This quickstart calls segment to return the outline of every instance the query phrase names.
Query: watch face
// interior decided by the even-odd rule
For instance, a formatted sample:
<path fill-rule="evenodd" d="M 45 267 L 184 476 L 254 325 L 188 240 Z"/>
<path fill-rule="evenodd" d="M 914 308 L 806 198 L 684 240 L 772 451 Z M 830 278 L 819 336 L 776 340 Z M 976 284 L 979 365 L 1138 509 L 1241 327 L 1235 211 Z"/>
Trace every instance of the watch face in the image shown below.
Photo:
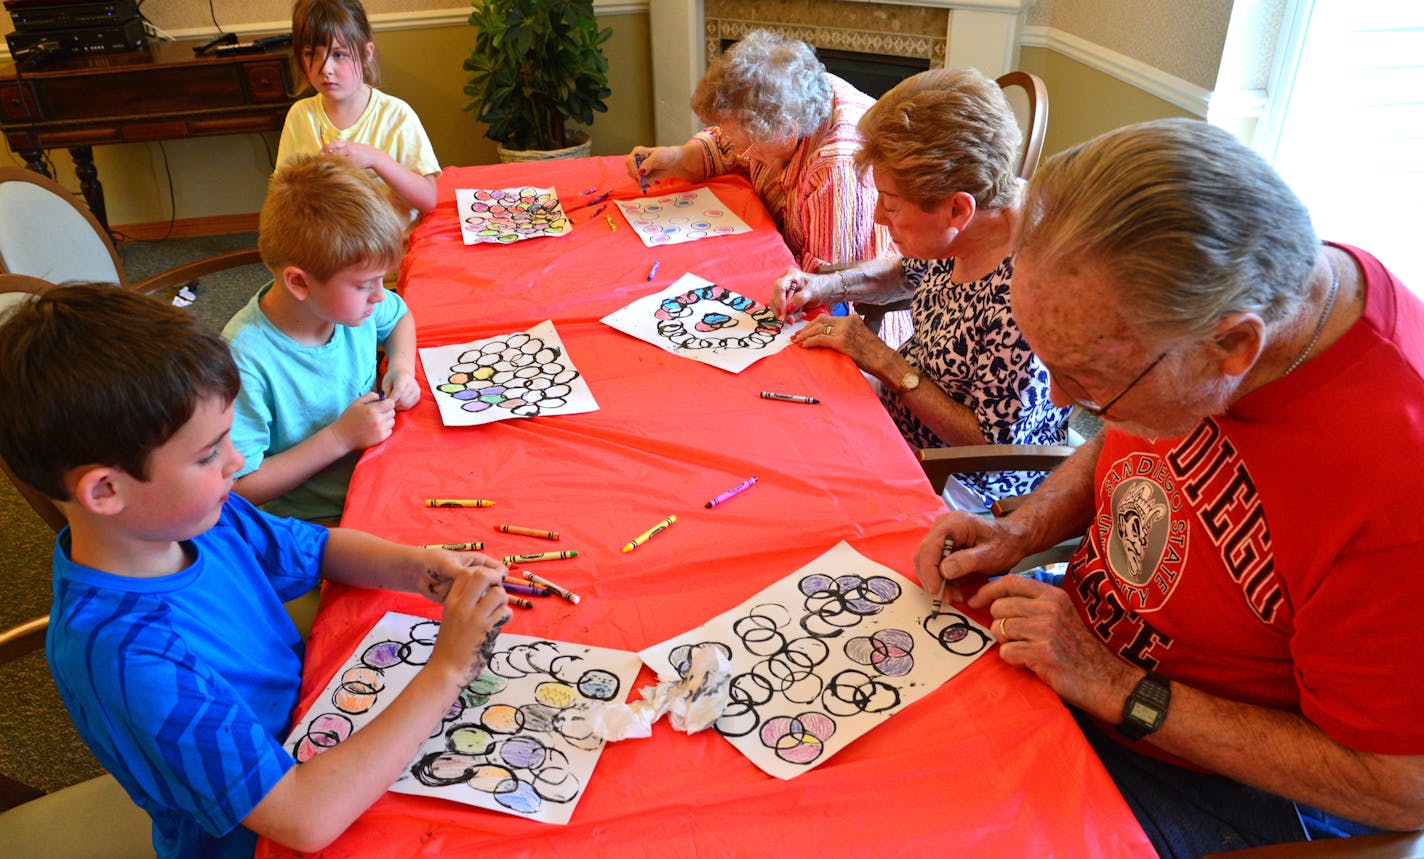
<path fill-rule="evenodd" d="M 1164 715 L 1162 711 L 1142 701 L 1131 701 L 1129 715 L 1133 719 L 1148 725 L 1155 725 Z"/>
<path fill-rule="evenodd" d="M 921 381 L 920 376 L 917 372 L 911 371 L 903 376 L 901 382 L 901 386 L 904 391 L 908 391 L 917 388 Z"/>

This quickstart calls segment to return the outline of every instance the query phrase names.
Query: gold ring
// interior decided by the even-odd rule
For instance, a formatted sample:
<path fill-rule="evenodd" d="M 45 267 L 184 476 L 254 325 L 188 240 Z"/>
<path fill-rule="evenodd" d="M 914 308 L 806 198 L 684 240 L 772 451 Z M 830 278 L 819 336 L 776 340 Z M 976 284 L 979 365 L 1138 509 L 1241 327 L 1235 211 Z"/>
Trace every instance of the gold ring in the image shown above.
<path fill-rule="evenodd" d="M 1010 640 L 1007 630 L 1007 618 L 1001 618 L 996 621 L 999 628 L 999 639 L 1005 642 Z"/>
<path fill-rule="evenodd" d="M 829 336 L 833 333 L 833 329 L 831 325 L 828 324 L 824 326 L 823 331 L 824 335 Z"/>

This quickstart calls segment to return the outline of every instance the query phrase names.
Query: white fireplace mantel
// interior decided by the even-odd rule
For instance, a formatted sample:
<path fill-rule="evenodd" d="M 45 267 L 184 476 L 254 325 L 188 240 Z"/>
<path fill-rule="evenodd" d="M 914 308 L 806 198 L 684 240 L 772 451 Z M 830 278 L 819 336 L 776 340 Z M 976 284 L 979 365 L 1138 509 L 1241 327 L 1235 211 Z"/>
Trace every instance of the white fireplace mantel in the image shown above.
<path fill-rule="evenodd" d="M 700 126 L 687 107 L 692 91 L 704 72 L 703 39 L 704 23 L 703 0 L 651 0 L 649 7 L 652 54 L 655 124 L 658 144 L 669 145 L 682 142 Z M 949 9 L 945 65 L 952 67 L 974 66 L 992 79 L 1017 67 L 1018 38 L 1026 12 L 1036 0 L 849 0 L 849 1 Z"/>

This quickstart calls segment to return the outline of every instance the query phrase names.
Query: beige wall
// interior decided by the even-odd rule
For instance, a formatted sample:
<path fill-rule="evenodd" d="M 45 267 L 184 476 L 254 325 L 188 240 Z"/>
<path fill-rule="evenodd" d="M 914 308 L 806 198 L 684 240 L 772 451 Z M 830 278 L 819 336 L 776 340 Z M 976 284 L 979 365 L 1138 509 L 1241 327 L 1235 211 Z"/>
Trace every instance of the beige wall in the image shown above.
<path fill-rule="evenodd" d="M 1020 67 L 1037 75 L 1044 80 L 1048 90 L 1050 107 L 1048 131 L 1043 154 L 1044 158 L 1105 132 L 1128 124 L 1166 117 L 1190 117 L 1189 112 L 1105 73 L 1048 49 L 1026 47 L 1021 50 Z"/>
<path fill-rule="evenodd" d="M 1234 4 L 1243 0 L 1038 0 L 1026 16 L 1029 26 L 1045 26 L 1076 36 L 1209 90 L 1214 88 Z"/>
<path fill-rule="evenodd" d="M 276 135 L 237 135 L 151 143 L 96 147 L 94 152 L 111 225 L 166 222 L 172 213 L 178 219 L 250 214 L 259 212 L 276 148 Z M 471 30 L 464 24 L 382 30 L 378 22 L 376 39 L 383 89 L 409 102 L 421 119 L 443 166 L 495 162 L 495 144 L 483 136 L 484 126 L 463 110 L 466 73 L 461 66 L 471 47 Z M 614 32 L 603 48 L 610 63 L 608 113 L 596 115 L 592 130 L 594 154 L 619 154 L 654 138 L 647 14 L 600 15 L 599 22 Z M 146 10 L 160 27 L 192 31 L 207 22 L 207 2 L 185 1 Z M 257 0 L 242 7 L 246 24 L 281 20 L 291 6 L 281 0 Z M 77 192 L 79 186 L 66 150 L 51 152 L 62 185 Z M 371 3 L 367 7 L 370 14 L 422 8 L 419 0 Z M 232 28 L 245 22 L 225 19 L 224 2 L 217 2 L 219 21 Z M 164 162 L 165 152 L 175 201 L 171 211 Z M 436 3 L 448 9 L 450 0 L 423 0 L 427 9 Z M 0 151 L 16 164 L 24 163 L 0 144 Z"/>

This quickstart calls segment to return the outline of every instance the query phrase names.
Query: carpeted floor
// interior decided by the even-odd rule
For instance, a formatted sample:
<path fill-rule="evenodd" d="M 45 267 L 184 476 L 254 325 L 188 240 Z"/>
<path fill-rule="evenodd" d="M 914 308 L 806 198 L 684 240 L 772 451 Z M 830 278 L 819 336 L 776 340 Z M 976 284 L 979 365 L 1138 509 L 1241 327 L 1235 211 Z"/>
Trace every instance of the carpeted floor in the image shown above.
<path fill-rule="evenodd" d="M 0 697 L 0 772 L 48 792 L 101 774 L 102 770 L 77 735 L 57 694 L 42 653 L 33 653 L 4 667 Z M 0 479 L 0 534 L 4 534 L 4 549 L 0 554 L 0 629 L 48 612 L 51 599 L 50 564 L 54 535 L 6 480 Z M 150 242 L 124 242 L 120 247 L 123 267 L 130 281 L 137 281 L 184 263 L 229 250 L 255 246 L 256 233 Z M 193 290 L 198 297 L 189 309 L 199 318 L 218 329 L 271 277 L 261 265 L 232 269 L 203 278 Z"/>

